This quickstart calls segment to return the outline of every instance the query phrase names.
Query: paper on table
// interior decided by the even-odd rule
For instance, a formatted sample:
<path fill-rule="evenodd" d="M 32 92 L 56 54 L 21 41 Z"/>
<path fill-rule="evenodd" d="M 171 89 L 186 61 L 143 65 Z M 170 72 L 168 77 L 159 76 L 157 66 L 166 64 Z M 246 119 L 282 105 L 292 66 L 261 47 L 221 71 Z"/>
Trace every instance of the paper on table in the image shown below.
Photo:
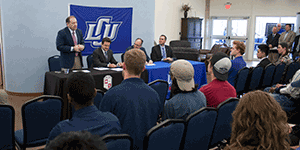
<path fill-rule="evenodd" d="M 99 70 L 101 71 L 102 70 L 109 70 L 109 68 L 103 67 L 95 67 L 92 69 Z"/>
<path fill-rule="evenodd" d="M 123 69 L 121 68 L 111 68 L 111 70 L 118 71 L 123 71 Z"/>
<path fill-rule="evenodd" d="M 90 73 L 90 71 L 88 70 L 74 70 L 71 72 L 79 72 Z"/>
<path fill-rule="evenodd" d="M 147 66 L 155 66 L 154 62 L 153 64 L 147 64 Z"/>

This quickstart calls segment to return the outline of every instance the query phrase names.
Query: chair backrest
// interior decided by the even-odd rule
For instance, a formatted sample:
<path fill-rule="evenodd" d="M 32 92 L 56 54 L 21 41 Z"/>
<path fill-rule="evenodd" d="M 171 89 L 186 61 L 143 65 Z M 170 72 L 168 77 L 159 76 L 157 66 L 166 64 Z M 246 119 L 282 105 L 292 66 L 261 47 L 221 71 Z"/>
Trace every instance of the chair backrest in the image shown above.
<path fill-rule="evenodd" d="M 102 137 L 103 142 L 104 141 L 106 141 L 106 146 L 108 150 L 132 150 L 133 146 L 133 139 L 127 134 L 108 134 Z"/>
<path fill-rule="evenodd" d="M 166 96 L 167 95 L 169 86 L 167 81 L 162 80 L 158 79 L 160 80 L 156 80 L 152 82 L 148 83 L 149 86 L 155 90 L 158 94 L 161 101 L 161 109 L 160 113 L 161 112 L 163 111 L 165 102 Z"/>
<path fill-rule="evenodd" d="M 22 111 L 22 119 L 24 134 L 24 145 L 28 142 L 32 142 L 37 140 L 41 140 L 48 139 L 49 134 L 53 127 L 61 120 L 62 110 L 62 106 L 63 100 L 58 96 L 43 95 L 43 96 L 38 97 L 33 99 L 29 101 L 24 104 L 23 105 L 21 109 Z M 44 100 L 42 101 L 40 103 L 40 100 Z"/>
<path fill-rule="evenodd" d="M 217 111 L 215 108 L 211 107 L 204 107 L 193 113 L 188 116 L 186 120 L 186 127 L 183 140 L 182 141 L 182 147 L 184 150 L 201 149 L 208 149 L 209 143 L 213 132 L 213 128 L 216 121 L 217 115 Z"/>
<path fill-rule="evenodd" d="M 1 132 L 0 139 L 0 149 L 15 149 L 15 138 L 14 134 L 15 126 L 15 111 L 13 107 L 9 105 L 2 105 L 1 103 L 0 108 L 0 123 L 1 121 L 0 128 L 0 134 Z"/>
<path fill-rule="evenodd" d="M 252 91 L 258 89 L 260 82 L 263 72 L 264 69 L 261 67 L 255 67 L 252 72 L 250 78 L 249 83 L 250 81 L 249 86 L 249 87 L 248 91 Z"/>
<path fill-rule="evenodd" d="M 245 67 L 241 69 L 238 72 L 235 85 L 235 90 L 236 88 L 237 95 L 240 95 L 245 91 L 245 87 L 249 73 L 249 68 Z"/>
<path fill-rule="evenodd" d="M 87 62 L 88 68 L 92 68 L 93 66 L 93 55 L 91 54 L 92 55 L 88 55 L 86 59 L 87 59 Z"/>
<path fill-rule="evenodd" d="M 275 70 L 275 68 L 276 68 L 274 64 L 271 63 L 267 65 L 264 71 L 262 81 L 261 87 L 263 88 L 272 86 L 272 82 Z"/>
<path fill-rule="evenodd" d="M 274 84 L 280 83 L 280 81 L 283 75 L 286 64 L 285 63 L 281 63 L 276 66 L 273 78 L 272 84 L 270 85 L 276 85 Z"/>
<path fill-rule="evenodd" d="M 216 145 L 216 144 L 224 139 L 226 139 L 230 138 L 231 134 L 231 128 L 232 118 L 232 114 L 236 107 L 239 101 L 239 99 L 237 98 L 230 98 L 218 105 L 217 110 L 218 114 L 217 115 L 216 123 L 213 130 L 213 135 L 211 139 L 210 146 L 211 147 L 217 146 Z"/>
<path fill-rule="evenodd" d="M 289 64 L 287 68 L 287 70 L 285 76 L 284 83 L 287 83 L 285 84 L 289 83 L 289 80 L 292 79 L 293 76 L 299 68 L 299 62 L 293 62 Z"/>
<path fill-rule="evenodd" d="M 167 119 L 161 123 L 151 128 L 147 133 L 145 137 L 143 142 L 144 150 L 178 150 L 180 149 L 180 145 L 184 132 L 185 125 L 184 124 L 184 120 L 180 119 Z"/>
<path fill-rule="evenodd" d="M 49 56 L 48 61 L 49 71 L 61 71 L 61 59 L 59 55 L 55 55 L 50 57 Z"/>
<path fill-rule="evenodd" d="M 121 54 L 121 61 L 124 62 L 124 57 L 125 53 Z"/>
<path fill-rule="evenodd" d="M 94 104 L 99 110 L 99 106 L 103 97 L 104 93 L 102 90 L 98 89 L 97 90 L 97 94 L 95 98 L 94 99 Z"/>

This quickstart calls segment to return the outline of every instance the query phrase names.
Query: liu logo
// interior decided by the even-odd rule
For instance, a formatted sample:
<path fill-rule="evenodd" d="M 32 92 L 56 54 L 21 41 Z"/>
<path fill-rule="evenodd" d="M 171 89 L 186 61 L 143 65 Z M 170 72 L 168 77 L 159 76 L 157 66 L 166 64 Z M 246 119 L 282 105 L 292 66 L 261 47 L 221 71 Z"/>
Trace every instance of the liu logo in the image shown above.
<path fill-rule="evenodd" d="M 86 24 L 87 29 L 86 30 L 85 36 L 84 38 L 86 43 L 90 43 L 91 47 L 96 48 L 94 47 L 99 47 L 103 38 L 106 37 L 110 38 L 113 41 L 117 38 L 118 32 L 119 29 L 122 23 L 123 22 L 114 22 L 112 21 L 113 17 L 109 16 L 102 16 L 98 18 L 97 21 L 87 21 Z"/>

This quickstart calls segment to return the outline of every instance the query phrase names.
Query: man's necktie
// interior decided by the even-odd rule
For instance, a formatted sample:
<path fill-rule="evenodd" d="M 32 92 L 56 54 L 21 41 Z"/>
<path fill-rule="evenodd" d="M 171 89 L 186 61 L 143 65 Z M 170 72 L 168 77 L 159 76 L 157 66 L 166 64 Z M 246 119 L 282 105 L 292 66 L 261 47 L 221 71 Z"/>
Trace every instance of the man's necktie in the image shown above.
<path fill-rule="evenodd" d="M 105 51 L 105 55 L 107 62 L 108 60 L 108 58 L 107 51 Z"/>
<path fill-rule="evenodd" d="M 72 37 L 73 39 L 74 45 L 77 45 L 77 42 L 74 30 L 72 33 Z M 78 54 L 79 53 L 75 52 L 75 56 L 78 56 Z"/>
<path fill-rule="evenodd" d="M 163 55 L 163 59 L 167 58 L 166 57 L 166 52 L 164 47 L 162 47 Z"/>

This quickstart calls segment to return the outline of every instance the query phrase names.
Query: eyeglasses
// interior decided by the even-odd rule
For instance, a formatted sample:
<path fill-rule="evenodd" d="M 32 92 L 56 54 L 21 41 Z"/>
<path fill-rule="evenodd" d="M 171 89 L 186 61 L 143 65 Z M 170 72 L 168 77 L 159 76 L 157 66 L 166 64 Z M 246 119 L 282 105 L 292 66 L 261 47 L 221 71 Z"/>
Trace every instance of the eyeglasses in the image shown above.
<path fill-rule="evenodd" d="M 134 45 L 139 47 L 140 46 L 142 45 L 135 44 Z"/>

